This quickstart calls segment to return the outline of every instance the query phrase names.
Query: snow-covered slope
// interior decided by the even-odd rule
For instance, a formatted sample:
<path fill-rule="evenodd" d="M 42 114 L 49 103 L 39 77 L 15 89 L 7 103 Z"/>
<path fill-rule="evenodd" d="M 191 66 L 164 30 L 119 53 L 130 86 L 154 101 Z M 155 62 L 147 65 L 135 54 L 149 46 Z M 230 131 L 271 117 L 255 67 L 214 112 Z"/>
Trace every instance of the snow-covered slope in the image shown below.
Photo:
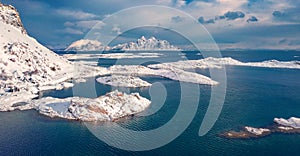
<path fill-rule="evenodd" d="M 27 33 L 22 23 L 18 12 L 13 6 L 9 5 L 4 5 L 0 3 L 0 21 L 7 24 L 11 25 L 19 29 L 22 33 L 26 34 Z"/>
<path fill-rule="evenodd" d="M 78 40 L 70 44 L 65 50 L 66 51 L 98 51 L 107 50 L 111 49 L 109 47 L 105 47 L 102 43 L 96 40 L 82 39 L 80 40 Z"/>
<path fill-rule="evenodd" d="M 150 50 L 155 51 L 177 51 L 181 50 L 179 48 L 172 45 L 167 41 L 165 40 L 159 40 L 154 37 L 149 37 L 151 38 L 147 39 L 143 36 L 135 42 L 131 42 L 122 44 L 119 44 L 111 48 L 113 50 L 130 51 L 146 51 Z"/>
<path fill-rule="evenodd" d="M 39 43 L 32 37 L 28 36 L 22 24 L 19 14 L 13 6 L 7 6 L 0 3 L 0 18 L 1 16 L 0 25 L 0 96 L 2 95 L 13 94 L 10 92 L 19 92 L 26 91 L 36 95 L 37 91 L 37 88 L 49 85 L 56 85 L 73 77 L 73 72 L 74 68 L 73 63 L 51 51 Z"/>
<path fill-rule="evenodd" d="M 69 72 L 73 67 L 72 63 L 54 53 L 40 44 L 34 39 L 25 34 L 22 33 L 22 31 L 6 23 L 0 22 L 0 34 L 1 32 L 0 41 L 0 88 L 14 88 L 14 90 L 26 89 L 29 86 L 39 86 L 46 85 L 57 82 L 66 80 L 66 79 L 70 78 Z"/>

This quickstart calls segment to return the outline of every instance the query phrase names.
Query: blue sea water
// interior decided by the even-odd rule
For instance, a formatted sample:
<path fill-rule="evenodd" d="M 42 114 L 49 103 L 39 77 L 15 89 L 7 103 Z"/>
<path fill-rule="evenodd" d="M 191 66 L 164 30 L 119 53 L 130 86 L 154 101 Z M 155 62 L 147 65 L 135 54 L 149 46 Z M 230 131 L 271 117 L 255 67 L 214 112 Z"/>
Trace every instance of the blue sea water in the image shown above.
<path fill-rule="evenodd" d="M 232 140 L 218 137 L 218 134 L 227 130 L 236 129 L 246 125 L 253 126 L 266 126 L 272 124 L 273 117 L 279 117 L 288 118 L 292 116 L 300 116 L 300 70 L 292 69 L 282 69 L 232 66 L 226 66 L 227 84 L 227 89 L 225 102 L 221 114 L 213 128 L 204 136 L 200 137 L 197 134 L 207 108 L 211 90 L 209 86 L 200 85 L 201 93 L 197 113 L 189 127 L 177 138 L 167 145 L 154 150 L 138 152 L 126 151 L 111 147 L 95 137 L 86 127 L 84 123 L 59 119 L 52 119 L 39 114 L 35 110 L 24 111 L 0 112 L 0 156 L 15 155 L 198 155 L 297 155 L 300 151 L 300 135 L 294 134 L 276 134 L 258 139 Z M 180 83 L 163 78 L 155 77 L 143 77 L 143 79 L 152 83 L 159 82 L 163 84 L 167 90 L 167 99 L 163 107 L 156 113 L 148 117 L 135 117 L 118 121 L 121 125 L 135 129 L 143 130 L 156 128 L 169 121 L 177 110 L 180 99 Z M 261 61 L 274 59 L 283 61 L 300 60 L 300 52 L 296 51 L 263 51 L 225 51 L 221 53 L 225 57 L 230 57 L 242 61 Z M 46 92 L 41 96 L 67 97 L 72 96 L 72 89 L 58 91 L 50 91 Z M 166 52 L 167 59 L 163 57 L 152 61 L 162 62 L 170 60 L 175 61 L 181 59 L 181 55 Z M 95 89 L 98 95 L 102 95 L 111 90 L 112 87 L 96 83 Z M 101 59 L 99 65 L 102 66 L 109 66 L 115 64 L 117 60 L 107 59 Z M 129 92 L 138 92 L 142 95 L 149 98 L 149 93 L 148 89 L 130 89 Z M 186 52 L 185 56 L 189 59 L 198 59 L 202 56 L 197 54 L 198 52 Z M 123 61 L 129 64 L 136 64 L 142 62 L 148 63 L 146 59 L 135 60 L 135 62 L 131 59 L 124 59 Z M 203 74 L 209 75 L 208 70 L 196 70 Z M 93 82 L 95 79 L 89 79 L 88 82 Z M 84 88 L 84 84 L 79 84 Z"/>

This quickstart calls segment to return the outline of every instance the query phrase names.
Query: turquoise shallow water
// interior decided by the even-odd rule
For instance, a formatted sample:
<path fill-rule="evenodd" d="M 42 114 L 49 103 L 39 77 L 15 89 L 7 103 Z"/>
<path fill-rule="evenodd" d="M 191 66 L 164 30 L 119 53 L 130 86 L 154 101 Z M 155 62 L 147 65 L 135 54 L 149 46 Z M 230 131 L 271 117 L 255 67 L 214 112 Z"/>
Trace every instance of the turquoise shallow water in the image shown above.
<path fill-rule="evenodd" d="M 300 116 L 300 71 L 291 69 L 278 69 L 228 66 L 226 68 L 228 81 L 227 92 L 225 102 L 221 114 L 213 128 L 203 137 L 198 137 L 198 131 L 208 105 L 208 101 L 210 97 L 210 86 L 200 86 L 201 92 L 200 100 L 197 113 L 189 127 L 177 138 L 169 144 L 160 148 L 149 151 L 137 152 L 125 151 L 111 147 L 99 140 L 87 129 L 83 123 L 58 119 L 53 119 L 43 116 L 32 110 L 28 111 L 0 112 L 0 155 L 64 155 L 68 154 L 73 155 L 297 155 L 300 151 L 300 135 L 294 135 L 276 134 L 266 137 L 258 139 L 240 140 L 231 140 L 218 137 L 217 134 L 230 129 L 237 129 L 244 125 L 257 126 L 265 126 L 271 124 L 274 117 L 282 117 L 287 118 L 293 116 Z M 168 92 L 167 100 L 163 107 L 155 114 L 148 117 L 134 117 L 129 119 L 118 121 L 123 126 L 138 130 L 144 130 L 156 128 L 162 125 L 172 118 L 178 107 L 180 91 L 179 83 L 167 79 L 155 77 L 144 77 L 143 79 L 153 83 L 158 82 L 163 83 Z M 260 61 L 272 59 L 285 60 L 299 60 L 300 52 L 292 51 L 242 51 L 240 52 L 222 52 L 223 56 L 229 56 L 242 61 Z M 46 92 L 42 96 L 68 97 L 72 95 L 72 89 L 67 90 Z M 96 86 L 98 95 L 102 95 L 111 90 L 111 87 L 98 84 Z M 130 92 L 138 91 L 144 96 L 149 98 L 149 93 L 147 89 L 131 89 Z M 188 54 L 189 59 L 197 59 L 200 57 L 192 52 Z M 106 60 L 106 65 L 114 64 L 114 60 Z M 207 70 L 199 70 L 200 73 L 209 74 Z M 92 78 L 88 81 L 95 81 Z"/>

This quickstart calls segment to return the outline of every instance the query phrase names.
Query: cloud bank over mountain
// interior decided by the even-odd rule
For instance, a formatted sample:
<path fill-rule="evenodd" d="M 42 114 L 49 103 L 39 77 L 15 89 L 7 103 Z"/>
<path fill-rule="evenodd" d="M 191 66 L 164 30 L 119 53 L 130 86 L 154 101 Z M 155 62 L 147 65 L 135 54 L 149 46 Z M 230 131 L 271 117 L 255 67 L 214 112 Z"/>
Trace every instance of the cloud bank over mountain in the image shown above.
<path fill-rule="evenodd" d="M 261 1 L 255 0 L 156 0 L 150 1 L 142 0 L 135 2 L 128 0 L 121 0 L 103 1 L 91 0 L 87 3 L 77 0 L 70 2 L 55 0 L 50 1 L 46 0 L 37 1 L 33 0 L 21 1 L 3 0 L 4 3 L 9 3 L 16 6 L 25 18 L 24 24 L 30 34 L 39 39 L 43 43 L 52 47 L 64 47 L 72 42 L 72 41 L 82 39 L 87 32 L 93 27 L 95 23 L 101 23 L 104 18 L 122 9 L 142 5 L 162 5 L 176 8 L 191 14 L 199 23 L 203 24 L 212 35 L 220 46 L 250 48 L 243 43 L 250 43 L 259 48 L 271 48 L 281 40 L 286 39 L 286 45 L 282 46 L 291 49 L 298 49 L 299 47 L 299 32 L 295 27 L 300 27 L 300 1 L 280 0 L 265 0 Z M 170 19 L 175 23 L 185 22 L 180 16 Z M 146 20 L 150 18 L 155 18 L 156 14 L 149 14 L 142 20 Z M 241 36 L 249 30 L 257 30 L 247 34 L 247 37 Z M 120 32 L 117 26 L 113 29 L 117 32 Z M 291 26 L 296 29 L 288 30 Z M 230 36 L 225 36 L 230 32 Z M 165 15 L 158 15 L 162 17 Z"/>

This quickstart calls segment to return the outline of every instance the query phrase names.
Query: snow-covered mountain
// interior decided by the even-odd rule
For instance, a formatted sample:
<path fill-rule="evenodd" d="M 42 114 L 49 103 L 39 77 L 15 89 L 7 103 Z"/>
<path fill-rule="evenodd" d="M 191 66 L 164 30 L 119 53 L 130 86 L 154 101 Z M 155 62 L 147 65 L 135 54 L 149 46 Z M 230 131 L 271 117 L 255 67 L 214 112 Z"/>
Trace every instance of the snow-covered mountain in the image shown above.
<path fill-rule="evenodd" d="M 27 34 L 27 33 L 21 21 L 20 16 L 18 12 L 13 6 L 9 5 L 5 5 L 0 3 L 0 16 L 1 14 L 0 21 L 2 22 L 13 26 L 19 29 L 20 29 L 23 34 Z"/>
<path fill-rule="evenodd" d="M 150 51 L 148 50 L 155 51 L 176 51 L 180 50 L 179 48 L 172 45 L 167 41 L 165 40 L 159 40 L 154 37 L 149 37 L 151 38 L 147 39 L 143 36 L 141 38 L 137 39 L 137 41 L 136 42 L 132 42 L 121 44 L 119 44 L 111 48 L 113 50 L 130 51 Z"/>
<path fill-rule="evenodd" d="M 8 6 L 0 3 L 0 73 L 0 96 L 6 92 L 21 91 L 29 91 L 33 92 L 37 89 L 31 90 L 29 88 L 36 88 L 39 86 L 58 83 L 70 78 L 69 71 L 73 69 L 72 63 L 51 51 L 39 43 L 33 38 L 27 35 L 26 31 L 23 26 L 19 14 L 15 8 L 10 5 Z"/>
<path fill-rule="evenodd" d="M 78 40 L 70 44 L 65 50 L 66 51 L 98 51 L 107 50 L 111 49 L 109 47 L 105 47 L 102 43 L 96 40 L 82 39 L 80 40 Z"/>
<path fill-rule="evenodd" d="M 136 42 L 132 42 L 120 44 L 111 47 L 107 46 L 105 46 L 100 42 L 96 40 L 82 39 L 74 42 L 64 50 L 67 51 L 100 51 L 104 50 L 109 51 L 107 50 L 118 51 L 177 51 L 181 49 L 179 48 L 174 46 L 169 43 L 168 41 L 164 40 L 159 40 L 154 37 L 149 37 L 151 38 L 147 39 L 143 36 L 141 38 L 137 39 L 137 41 Z"/>

